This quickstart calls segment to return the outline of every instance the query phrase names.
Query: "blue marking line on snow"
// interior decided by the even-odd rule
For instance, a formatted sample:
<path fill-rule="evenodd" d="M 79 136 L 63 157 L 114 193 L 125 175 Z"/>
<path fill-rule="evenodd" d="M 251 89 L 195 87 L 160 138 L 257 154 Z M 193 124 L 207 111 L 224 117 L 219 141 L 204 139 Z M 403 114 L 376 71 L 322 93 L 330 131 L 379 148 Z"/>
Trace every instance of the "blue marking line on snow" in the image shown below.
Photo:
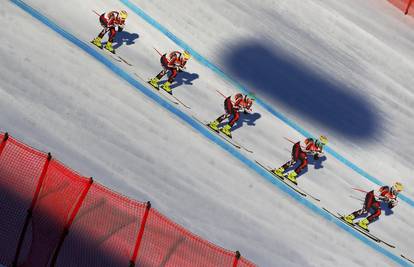
<path fill-rule="evenodd" d="M 223 140 L 215 134 L 210 132 L 206 127 L 197 122 L 185 113 L 165 100 L 158 94 L 149 89 L 135 79 L 93 47 L 77 38 L 22 1 L 20 0 L 10 0 L 15 4 L 22 9 L 66 39 L 99 61 L 142 93 L 187 123 L 197 131 L 218 145 L 257 173 L 299 202 L 300 203 L 324 218 L 334 223 L 341 228 L 354 236 L 369 246 L 402 266 L 411 266 L 405 260 L 382 247 L 370 239 L 360 234 L 355 230 L 347 226 L 336 218 L 324 211 L 307 199 L 302 197 L 295 192 L 282 182 L 275 178 L 265 170 L 260 167 L 254 162 L 246 157 L 235 148 Z"/>
<path fill-rule="evenodd" d="M 148 23 L 157 29 L 180 47 L 190 52 L 195 59 L 233 85 L 242 92 L 247 93 L 248 91 L 239 83 L 231 78 L 215 65 L 202 56 L 198 53 L 182 40 L 172 33 L 166 28 L 144 12 L 144 11 L 128 0 L 119 0 Z M 333 156 L 341 162 L 370 181 L 380 186 L 385 185 L 380 180 L 370 175 L 359 167 L 329 147 L 325 147 L 325 151 Z M 306 137 L 312 137 L 311 134 L 279 112 L 276 109 L 257 97 L 256 103 L 264 108 L 279 119 Z M 406 202 L 410 205 L 414 207 L 414 200 L 402 194 L 399 194 L 400 199 Z"/>

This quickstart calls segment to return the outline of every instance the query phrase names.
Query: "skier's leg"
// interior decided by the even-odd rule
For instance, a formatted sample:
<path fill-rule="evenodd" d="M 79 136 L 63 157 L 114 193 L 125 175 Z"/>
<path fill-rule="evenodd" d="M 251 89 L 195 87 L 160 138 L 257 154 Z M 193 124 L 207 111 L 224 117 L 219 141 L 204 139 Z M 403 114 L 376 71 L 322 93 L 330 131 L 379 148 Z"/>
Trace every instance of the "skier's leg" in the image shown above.
<path fill-rule="evenodd" d="M 232 118 L 228 124 L 231 127 L 237 122 L 240 116 L 238 112 L 239 111 L 237 111 L 233 109 L 231 114 Z"/>
<path fill-rule="evenodd" d="M 115 27 L 111 27 L 109 30 L 109 35 L 108 42 L 111 42 L 112 43 L 115 37 L 117 32 L 116 33 Z"/>
<path fill-rule="evenodd" d="M 368 224 L 374 219 L 378 217 L 381 213 L 381 211 L 379 207 L 379 202 L 375 201 L 374 191 L 372 190 L 366 194 L 363 210 L 367 213 L 368 213 L 372 208 L 374 212 L 367 218 L 365 218 L 359 221 L 358 224 L 362 229 L 368 230 Z"/>
<path fill-rule="evenodd" d="M 155 76 L 157 77 L 152 78 L 149 82 L 153 87 L 158 88 L 158 83 L 163 76 L 167 73 L 168 69 L 167 65 L 168 63 L 167 59 L 166 58 L 166 54 L 165 54 L 160 57 L 160 62 L 163 69 Z"/>
<path fill-rule="evenodd" d="M 115 27 L 111 27 L 110 29 L 109 27 L 109 36 L 108 41 L 105 46 L 105 50 L 106 49 L 111 52 L 114 53 L 115 50 L 114 49 L 112 46 L 113 40 L 116 35 L 116 32 Z"/>
<path fill-rule="evenodd" d="M 174 80 L 178 73 L 177 69 L 173 68 L 168 69 L 172 72 L 171 73 L 168 79 L 168 82 L 171 84 Z"/>
<path fill-rule="evenodd" d="M 282 167 L 284 170 L 292 166 L 296 163 L 299 158 L 299 154 L 301 150 L 300 147 L 300 143 L 298 142 L 293 145 L 291 154 L 292 158 L 291 160 L 285 163 Z"/>
<path fill-rule="evenodd" d="M 217 125 L 222 122 L 222 121 L 230 116 L 232 108 L 232 106 L 230 98 L 229 97 L 225 99 L 224 103 L 224 107 L 225 113 L 216 119 L 215 121 L 218 121 L 218 123 Z"/>
<path fill-rule="evenodd" d="M 171 72 L 170 76 L 169 76 L 167 81 L 162 85 L 162 88 L 167 92 L 171 94 L 172 94 L 172 88 L 171 90 L 170 86 L 177 74 L 177 69 L 173 68 L 171 68 L 167 69 Z"/>
<path fill-rule="evenodd" d="M 372 204 L 371 208 L 372 212 L 370 216 L 367 217 L 367 219 L 369 222 L 370 223 L 374 220 L 376 220 L 381 214 L 381 212 L 380 203 L 376 201 Z"/>
<path fill-rule="evenodd" d="M 285 170 L 296 164 L 300 150 L 300 142 L 296 142 L 292 147 L 292 151 L 291 153 L 292 159 L 277 169 L 273 170 L 274 173 L 279 176 L 283 176 Z"/>
<path fill-rule="evenodd" d="M 283 165 L 282 166 L 283 169 L 287 169 L 296 164 L 296 160 L 292 159 L 291 160 L 287 162 Z"/>
<path fill-rule="evenodd" d="M 300 161 L 300 165 L 295 169 L 295 171 L 297 175 L 301 173 L 303 169 L 307 167 L 308 163 L 308 161 L 306 153 L 301 151 L 298 156 L 298 160 Z"/>
<path fill-rule="evenodd" d="M 300 150 L 300 151 L 298 154 L 298 159 L 296 160 L 300 161 L 300 165 L 294 170 L 289 173 L 287 177 L 287 178 L 295 184 L 297 184 L 297 182 L 296 178 L 301 171 L 307 166 L 308 162 L 306 153 Z"/>
<path fill-rule="evenodd" d="M 108 31 L 108 30 L 109 29 L 105 28 L 99 33 L 98 37 L 102 39 L 104 36 Z"/>
<path fill-rule="evenodd" d="M 366 195 L 363 208 L 367 211 L 365 212 L 367 212 L 371 209 L 372 205 L 376 202 L 375 199 L 374 191 L 373 190 L 369 192 Z"/>
<path fill-rule="evenodd" d="M 159 80 L 168 72 L 166 71 L 168 70 L 164 69 L 162 70 L 157 74 L 156 78 Z"/>
<path fill-rule="evenodd" d="M 103 29 L 98 35 L 95 39 L 92 40 L 92 43 L 101 48 L 102 48 L 102 42 L 101 44 L 102 39 L 107 32 L 108 31 L 107 24 L 107 20 L 105 18 L 104 14 L 102 14 L 99 19 L 100 23 L 103 28 Z"/>
<path fill-rule="evenodd" d="M 92 40 L 92 43 L 101 48 L 102 48 L 102 39 L 108 30 L 105 26 L 104 28 L 95 39 Z"/>

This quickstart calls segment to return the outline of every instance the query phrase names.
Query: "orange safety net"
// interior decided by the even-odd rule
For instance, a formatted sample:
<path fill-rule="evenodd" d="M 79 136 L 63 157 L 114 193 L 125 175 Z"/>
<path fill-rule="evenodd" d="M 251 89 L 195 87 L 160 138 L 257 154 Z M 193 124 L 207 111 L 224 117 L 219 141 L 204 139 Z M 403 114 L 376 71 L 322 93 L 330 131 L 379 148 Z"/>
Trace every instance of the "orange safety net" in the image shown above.
<path fill-rule="evenodd" d="M 251 267 L 255 265 L 235 252 L 226 250 L 195 235 L 167 218 L 148 204 L 129 199 L 101 185 L 83 177 L 65 166 L 47 154 L 36 150 L 0 132 L 0 265 L 25 267 L 34 266 L 86 266 L 90 267 L 119 266 L 177 266 L 181 267 L 192 266 L 207 266 Z"/>

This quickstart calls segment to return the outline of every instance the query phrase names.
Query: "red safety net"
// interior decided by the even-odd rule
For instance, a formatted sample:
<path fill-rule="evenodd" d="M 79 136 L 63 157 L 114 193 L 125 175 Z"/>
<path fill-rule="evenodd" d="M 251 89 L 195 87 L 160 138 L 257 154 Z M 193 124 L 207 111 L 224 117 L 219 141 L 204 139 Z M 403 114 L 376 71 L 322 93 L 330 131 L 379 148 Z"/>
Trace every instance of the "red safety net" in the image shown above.
<path fill-rule="evenodd" d="M 414 11 L 413 0 L 388 0 L 389 2 L 402 11 L 406 14 L 413 16 L 414 15 Z"/>
<path fill-rule="evenodd" d="M 83 191 L 87 185 L 87 180 L 69 169 L 53 159 L 50 163 L 40 191 L 39 198 L 33 211 L 33 216 L 31 222 L 31 234 L 32 238 L 28 255 L 22 266 L 30 267 L 31 266 L 46 266 L 59 242 L 64 230 L 65 226 L 69 219 L 70 215 L 78 201 Z"/>
<path fill-rule="evenodd" d="M 234 253 L 222 249 L 205 241 L 198 237 L 190 233 L 182 227 L 171 221 L 155 210 L 151 210 L 146 224 L 145 231 L 142 242 L 142 248 L 138 255 L 139 260 L 137 263 L 138 266 L 206 266 L 232 266 L 234 258 Z"/>
<path fill-rule="evenodd" d="M 113 192 L 98 184 L 94 184 L 90 190 L 76 218 L 71 230 L 71 234 L 65 242 L 58 260 L 58 266 L 128 266 L 145 208 L 145 204 L 134 201 Z"/>
<path fill-rule="evenodd" d="M 24 145 L 9 137 L 8 142 L 3 142 L 4 148 L 0 156 L 0 263 L 4 265 L 10 264 L 13 260 L 21 231 L 23 227 L 27 213 L 27 211 L 31 204 L 32 199 L 36 186 L 44 165 L 46 161 L 47 155 L 34 150 Z M 3 134 L 0 139 L 3 140 Z"/>
<path fill-rule="evenodd" d="M 5 135 L 0 132 L 0 265 L 25 267 L 34 266 L 86 266 L 90 267 L 119 266 L 183 266 L 226 266 L 233 267 L 238 266 L 249 267 L 255 265 L 236 253 L 224 249 L 198 237 L 170 220 L 147 204 L 132 200 L 105 187 L 81 176 L 45 154 L 23 144 L 10 137 L 6 140 Z"/>

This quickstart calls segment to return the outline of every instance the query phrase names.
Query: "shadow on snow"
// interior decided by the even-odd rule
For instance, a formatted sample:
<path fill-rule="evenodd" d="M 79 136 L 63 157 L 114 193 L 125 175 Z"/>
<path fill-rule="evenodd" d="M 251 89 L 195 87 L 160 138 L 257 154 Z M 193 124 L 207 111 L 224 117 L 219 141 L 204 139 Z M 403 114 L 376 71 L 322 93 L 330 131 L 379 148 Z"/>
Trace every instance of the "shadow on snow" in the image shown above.
<path fill-rule="evenodd" d="M 348 87 L 326 77 L 322 77 L 307 67 L 291 60 L 280 52 L 274 47 L 268 47 L 257 41 L 238 43 L 230 52 L 222 56 L 225 71 L 231 74 L 235 79 L 240 81 L 254 92 L 275 106 L 282 103 L 295 113 L 307 120 L 327 127 L 351 139 L 368 139 L 377 136 L 381 127 L 379 117 L 374 107 L 363 96 L 356 93 Z"/>

